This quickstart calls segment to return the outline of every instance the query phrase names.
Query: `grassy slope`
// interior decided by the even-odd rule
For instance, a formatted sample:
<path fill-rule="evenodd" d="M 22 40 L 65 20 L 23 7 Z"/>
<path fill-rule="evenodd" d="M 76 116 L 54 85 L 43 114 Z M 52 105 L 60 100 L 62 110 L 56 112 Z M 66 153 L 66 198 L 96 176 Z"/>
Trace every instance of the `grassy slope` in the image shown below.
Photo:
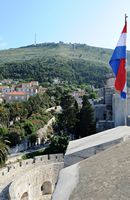
<path fill-rule="evenodd" d="M 86 69 L 89 70 L 93 65 L 97 71 L 101 69 L 103 67 L 107 68 L 111 70 L 108 63 L 110 58 L 112 54 L 112 50 L 95 47 L 93 47 L 83 44 L 75 44 L 53 43 L 42 43 L 44 44 L 39 44 L 35 46 L 33 45 L 28 46 L 15 49 L 4 50 L 0 51 L 0 67 L 3 67 L 6 62 L 6 64 L 15 63 L 22 63 L 26 62 L 31 63 L 36 63 L 38 59 L 39 60 L 40 60 L 42 64 L 42 68 L 46 69 L 47 67 L 51 69 L 51 68 L 55 67 L 59 72 L 60 68 L 61 68 L 63 69 L 61 73 L 66 69 L 72 73 L 72 71 L 77 71 L 75 72 L 81 76 L 84 73 L 80 73 L 80 68 L 83 72 L 83 68 L 84 69 L 86 73 Z M 128 67 L 130 67 L 130 52 L 128 52 Z M 72 62 L 74 66 L 78 65 L 76 66 L 78 67 L 72 67 L 71 64 Z M 90 68 L 86 68 L 86 66 L 90 66 Z M 57 61 L 53 62 L 53 60 L 54 59 Z M 65 67 L 63 68 L 62 68 L 62 64 Z M 7 67 L 6 72 L 8 69 Z M 92 72 L 91 75 L 93 75 Z"/>
<path fill-rule="evenodd" d="M 30 46 L 14 49 L 4 50 L 0 51 L 0 65 L 3 63 L 18 61 L 22 61 L 40 58 L 44 57 L 49 56 L 61 57 L 69 59 L 77 59 L 81 58 L 86 60 L 98 62 L 107 63 L 109 59 L 111 54 L 111 50 L 94 47 L 86 46 L 88 45 L 78 44 L 63 44 L 57 43 L 59 44 L 51 43 L 45 43 L 40 45 L 34 46 Z"/>

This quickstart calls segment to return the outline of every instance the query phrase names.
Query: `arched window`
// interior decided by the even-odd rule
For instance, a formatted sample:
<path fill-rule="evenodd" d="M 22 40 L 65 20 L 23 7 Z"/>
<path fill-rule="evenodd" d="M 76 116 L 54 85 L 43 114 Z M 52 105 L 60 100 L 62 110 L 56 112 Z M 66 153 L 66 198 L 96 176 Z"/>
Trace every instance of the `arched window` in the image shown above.
<path fill-rule="evenodd" d="M 45 181 L 41 187 L 42 194 L 45 195 L 52 194 L 52 185 L 50 181 L 46 181 L 46 183 Z"/>
<path fill-rule="evenodd" d="M 28 200 L 28 192 L 27 192 L 23 193 L 23 194 L 20 200 Z"/>

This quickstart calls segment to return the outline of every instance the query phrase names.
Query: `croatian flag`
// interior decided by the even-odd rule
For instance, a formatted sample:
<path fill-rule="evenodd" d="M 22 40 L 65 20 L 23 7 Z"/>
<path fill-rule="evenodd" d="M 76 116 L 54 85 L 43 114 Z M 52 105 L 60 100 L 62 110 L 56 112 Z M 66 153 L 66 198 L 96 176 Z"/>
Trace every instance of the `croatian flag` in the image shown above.
<path fill-rule="evenodd" d="M 110 60 L 109 63 L 112 68 L 113 71 L 116 79 L 115 80 L 115 89 L 120 93 L 121 97 L 125 99 L 126 97 L 127 92 L 126 81 L 126 42 L 127 26 L 127 21 L 125 21 L 125 25 L 123 29 L 120 37 L 116 47 Z"/>

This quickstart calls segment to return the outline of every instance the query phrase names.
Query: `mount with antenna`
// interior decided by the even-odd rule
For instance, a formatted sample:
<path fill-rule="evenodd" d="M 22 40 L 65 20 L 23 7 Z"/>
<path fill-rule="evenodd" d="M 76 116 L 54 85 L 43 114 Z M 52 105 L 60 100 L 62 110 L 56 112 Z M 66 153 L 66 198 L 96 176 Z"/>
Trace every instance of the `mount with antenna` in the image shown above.
<path fill-rule="evenodd" d="M 36 34 L 35 32 L 34 40 L 34 44 L 36 47 L 37 41 Z"/>

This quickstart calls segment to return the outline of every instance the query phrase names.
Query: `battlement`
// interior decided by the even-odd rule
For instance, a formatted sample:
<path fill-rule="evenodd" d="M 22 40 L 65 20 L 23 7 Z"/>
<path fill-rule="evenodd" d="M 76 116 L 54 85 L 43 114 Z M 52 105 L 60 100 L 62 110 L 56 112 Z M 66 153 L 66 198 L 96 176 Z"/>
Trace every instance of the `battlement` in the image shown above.
<path fill-rule="evenodd" d="M 25 169 L 29 167 L 33 167 L 31 166 L 41 164 L 45 165 L 53 163 L 62 162 L 63 162 L 64 158 L 63 154 L 51 154 L 49 155 L 37 156 L 32 159 L 23 160 L 15 163 L 14 164 L 10 164 L 5 167 L 1 169 L 0 170 L 0 179 L 6 177 L 10 174 L 14 174 L 15 176 L 16 171 L 19 171 Z"/>

